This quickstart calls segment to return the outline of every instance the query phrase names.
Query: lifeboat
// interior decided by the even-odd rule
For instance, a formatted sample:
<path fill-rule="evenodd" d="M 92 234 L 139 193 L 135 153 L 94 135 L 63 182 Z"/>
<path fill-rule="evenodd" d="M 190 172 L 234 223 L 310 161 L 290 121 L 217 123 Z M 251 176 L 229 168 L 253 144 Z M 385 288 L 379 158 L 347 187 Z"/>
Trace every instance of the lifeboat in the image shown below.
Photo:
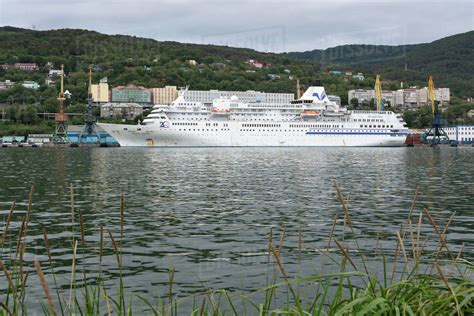
<path fill-rule="evenodd" d="M 310 110 L 304 110 L 304 111 L 300 113 L 301 118 L 316 118 L 320 116 L 321 114 L 321 112 L 320 111 Z"/>
<path fill-rule="evenodd" d="M 230 109 L 226 108 L 225 109 L 213 108 L 212 110 L 211 108 L 211 113 L 214 114 L 219 115 L 223 115 L 230 114 Z"/>

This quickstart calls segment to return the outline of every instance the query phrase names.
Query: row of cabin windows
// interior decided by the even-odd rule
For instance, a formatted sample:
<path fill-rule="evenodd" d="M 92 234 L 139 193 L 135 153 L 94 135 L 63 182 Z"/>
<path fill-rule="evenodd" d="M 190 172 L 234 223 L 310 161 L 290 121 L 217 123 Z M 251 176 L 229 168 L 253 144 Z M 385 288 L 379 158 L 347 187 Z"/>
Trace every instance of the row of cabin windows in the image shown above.
<path fill-rule="evenodd" d="M 197 128 L 199 129 L 179 129 L 179 131 L 203 131 L 201 132 L 208 131 L 212 131 L 210 132 L 215 131 L 230 131 L 230 129 L 228 128 L 212 129 L 201 129 Z"/>
<path fill-rule="evenodd" d="M 390 125 L 360 125 L 361 128 L 373 128 L 371 127 L 376 128 L 393 128 L 393 125 L 388 126 Z"/>
<path fill-rule="evenodd" d="M 187 126 L 197 126 L 198 124 L 199 123 L 185 122 L 177 122 L 172 125 Z"/>
<path fill-rule="evenodd" d="M 335 125 L 317 124 L 290 124 L 289 128 L 340 128 L 340 126 L 339 125 Z"/>
<path fill-rule="evenodd" d="M 281 126 L 281 124 L 242 124 L 242 127 L 254 127 L 273 128 L 280 128 Z"/>
<path fill-rule="evenodd" d="M 352 121 L 357 122 L 384 122 L 384 120 L 382 119 L 355 119 Z"/>

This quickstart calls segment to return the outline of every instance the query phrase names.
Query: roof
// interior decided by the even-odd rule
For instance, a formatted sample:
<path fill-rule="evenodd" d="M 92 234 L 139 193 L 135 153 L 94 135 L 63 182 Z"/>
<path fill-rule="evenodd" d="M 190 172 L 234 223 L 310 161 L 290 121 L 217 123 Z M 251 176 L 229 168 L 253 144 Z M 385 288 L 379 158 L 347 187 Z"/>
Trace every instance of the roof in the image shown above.
<path fill-rule="evenodd" d="M 148 89 L 142 86 L 136 86 L 132 84 L 130 84 L 126 86 L 118 86 L 113 88 L 113 90 L 122 90 L 126 89 L 143 90 L 148 90 Z"/>

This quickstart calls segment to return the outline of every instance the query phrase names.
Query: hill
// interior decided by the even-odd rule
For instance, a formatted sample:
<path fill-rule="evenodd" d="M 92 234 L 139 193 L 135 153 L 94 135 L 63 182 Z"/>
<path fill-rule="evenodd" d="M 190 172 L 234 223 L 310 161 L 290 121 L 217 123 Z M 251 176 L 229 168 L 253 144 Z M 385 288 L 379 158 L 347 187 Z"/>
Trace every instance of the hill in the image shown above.
<path fill-rule="evenodd" d="M 437 85 L 451 87 L 453 93 L 459 96 L 474 96 L 474 48 L 474 31 L 470 31 L 437 40 L 430 43 L 411 45 L 392 46 L 372 45 L 345 45 L 323 50 L 289 53 L 289 56 L 304 60 L 317 61 L 328 66 L 333 65 L 339 65 L 343 67 L 352 67 L 356 65 L 363 68 L 372 73 L 381 73 L 384 79 L 403 81 L 410 83 L 424 83 L 428 74 L 432 74 L 435 78 Z"/>
<path fill-rule="evenodd" d="M 50 86 L 44 84 L 50 65 L 57 69 L 63 63 L 66 71 L 65 88 L 72 93 L 72 98 L 68 100 L 68 112 L 80 113 L 85 111 L 84 104 L 87 97 L 87 69 L 90 64 L 94 65 L 94 82 L 106 76 L 111 86 L 133 84 L 148 87 L 161 87 L 166 85 L 187 86 L 195 90 L 255 90 L 269 92 L 295 92 L 296 78 L 300 80 L 303 89 L 311 84 L 323 84 L 328 94 L 339 95 L 343 104 L 348 104 L 347 93 L 349 89 L 373 87 L 376 72 L 382 74 L 384 89 L 396 89 L 402 80 L 406 86 L 414 85 L 425 86 L 427 74 L 434 74 L 436 86 L 450 87 L 454 95 L 451 103 L 461 105 L 452 116 L 452 121 L 464 116 L 473 103 L 461 103 L 460 97 L 474 97 L 474 31 L 449 37 L 425 44 L 398 46 L 348 45 L 323 50 L 295 53 L 264 53 L 249 49 L 210 45 L 189 44 L 174 42 L 164 42 L 132 36 L 102 34 L 94 31 L 75 29 L 65 29 L 42 31 L 8 27 L 0 27 L 0 63 L 35 62 L 41 67 L 38 71 L 24 71 L 16 69 L 0 69 L 0 81 L 9 80 L 17 83 L 13 88 L 0 90 L 0 104 L 13 105 L 0 112 L 2 118 L 14 123 L 37 124 L 38 120 L 34 113 L 55 112 L 57 107 L 58 84 Z M 360 80 L 347 76 L 335 76 L 328 74 L 331 69 L 349 70 L 364 73 L 366 79 Z M 42 84 L 38 90 L 24 88 L 21 84 L 24 80 L 32 80 Z M 259 68 L 247 61 L 257 60 L 266 66 Z M 24 105 L 34 105 L 36 109 L 25 109 Z M 75 123 L 81 123 L 79 116 Z"/>

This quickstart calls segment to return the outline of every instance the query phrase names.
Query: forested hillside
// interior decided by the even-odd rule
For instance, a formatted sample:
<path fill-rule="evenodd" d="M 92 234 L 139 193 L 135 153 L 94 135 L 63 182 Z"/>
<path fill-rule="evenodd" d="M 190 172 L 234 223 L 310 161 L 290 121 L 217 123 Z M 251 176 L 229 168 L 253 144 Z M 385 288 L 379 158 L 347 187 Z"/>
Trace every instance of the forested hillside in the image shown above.
<path fill-rule="evenodd" d="M 351 45 L 300 53 L 264 53 L 248 49 L 209 45 L 186 44 L 174 42 L 159 42 L 155 40 L 130 36 L 102 34 L 94 31 L 71 29 L 39 31 L 9 27 L 0 27 L 0 64 L 37 63 L 40 68 L 36 71 L 27 71 L 16 69 L 0 69 L 0 81 L 9 80 L 16 83 L 13 88 L 0 90 L 0 104 L 10 123 L 39 124 L 42 118 L 34 113 L 56 112 L 57 106 L 58 83 L 46 86 L 45 81 L 51 65 L 55 70 L 64 63 L 66 75 L 65 89 L 73 94 L 68 101 L 68 113 L 82 113 L 87 95 L 87 66 L 94 64 L 94 82 L 106 76 L 110 86 L 133 84 L 148 87 L 161 87 L 165 85 L 187 86 L 195 90 L 219 89 L 224 90 L 250 90 L 295 93 L 296 79 L 300 80 L 303 89 L 312 84 L 323 84 L 329 94 L 340 96 L 343 104 L 348 104 L 347 90 L 357 88 L 373 88 L 376 72 L 382 75 L 384 89 L 398 89 L 402 80 L 406 86 L 414 85 L 425 86 L 427 74 L 434 74 L 436 86 L 450 87 L 453 95 L 450 121 L 466 121 L 466 111 L 473 106 L 461 100 L 466 97 L 474 97 L 474 31 L 446 38 L 427 44 L 396 46 Z M 329 70 L 364 72 L 365 80 L 359 80 L 350 76 L 331 76 Z M 423 126 L 427 120 L 425 116 L 411 114 L 411 126 Z M 27 79 L 41 84 L 38 90 L 27 89 L 21 85 Z M 264 67 L 257 67 L 248 60 L 261 62 Z M 76 123 L 81 122 L 80 118 L 76 117 Z"/>

